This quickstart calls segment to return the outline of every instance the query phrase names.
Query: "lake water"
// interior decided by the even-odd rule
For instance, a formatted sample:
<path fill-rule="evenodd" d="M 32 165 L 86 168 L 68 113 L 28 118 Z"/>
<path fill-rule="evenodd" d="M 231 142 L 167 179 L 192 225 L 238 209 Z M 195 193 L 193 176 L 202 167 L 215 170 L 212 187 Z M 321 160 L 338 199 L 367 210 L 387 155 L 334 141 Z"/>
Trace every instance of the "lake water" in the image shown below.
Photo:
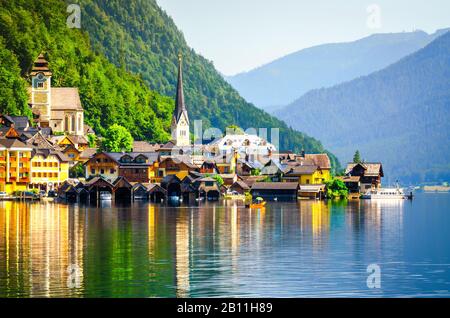
<path fill-rule="evenodd" d="M 130 206 L 110 206 L 96 207 L 59 204 L 47 202 L 35 203 L 0 202 L 0 297 L 207 297 L 226 296 L 249 297 L 367 297 L 450 296 L 450 194 L 418 194 L 413 201 L 376 201 L 330 202 L 302 201 L 295 203 L 270 203 L 264 211 L 249 210 L 232 202 L 204 203 L 198 206 L 173 208 L 145 203 L 135 203 Z M 367 283 L 367 268 L 371 263 L 379 267 L 381 288 L 369 289 Z"/>

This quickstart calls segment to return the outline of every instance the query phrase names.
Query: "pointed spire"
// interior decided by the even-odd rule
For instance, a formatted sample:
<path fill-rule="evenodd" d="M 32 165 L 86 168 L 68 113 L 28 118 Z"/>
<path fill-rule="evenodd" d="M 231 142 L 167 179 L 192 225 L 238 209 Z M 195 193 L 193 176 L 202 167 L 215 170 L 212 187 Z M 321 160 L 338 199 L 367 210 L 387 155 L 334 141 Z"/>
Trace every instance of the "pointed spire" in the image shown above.
<path fill-rule="evenodd" d="M 42 73 L 47 76 L 51 76 L 53 74 L 52 73 L 49 68 L 48 64 L 49 64 L 45 57 L 43 53 L 40 53 L 36 60 L 34 61 L 30 75 L 33 76 L 37 75 L 38 73 Z"/>
<path fill-rule="evenodd" d="M 174 116 L 177 122 L 179 120 L 181 115 L 185 112 L 186 118 L 188 118 L 187 114 L 187 110 L 185 105 L 184 94 L 183 86 L 182 69 L 182 57 L 181 52 L 178 56 L 178 76 L 177 89 L 175 103 L 175 107 Z"/>

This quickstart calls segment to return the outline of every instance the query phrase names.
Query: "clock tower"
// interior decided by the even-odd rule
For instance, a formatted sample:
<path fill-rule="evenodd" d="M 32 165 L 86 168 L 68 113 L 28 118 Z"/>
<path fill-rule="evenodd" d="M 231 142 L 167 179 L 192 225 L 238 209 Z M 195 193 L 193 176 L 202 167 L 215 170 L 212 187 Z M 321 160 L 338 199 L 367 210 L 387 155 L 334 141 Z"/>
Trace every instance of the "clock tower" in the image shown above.
<path fill-rule="evenodd" d="M 41 127 L 49 127 L 49 124 L 51 116 L 51 78 L 52 74 L 48 66 L 48 63 L 43 54 L 40 54 L 37 59 L 34 63 L 30 74 L 32 78 L 31 97 L 32 111 L 39 116 L 39 123 Z"/>
<path fill-rule="evenodd" d="M 190 146 L 190 137 L 189 122 L 188 113 L 185 105 L 183 88 L 182 67 L 182 57 L 180 53 L 178 60 L 178 76 L 177 89 L 175 103 L 175 109 L 172 117 L 171 130 L 172 139 L 176 147 L 181 147 Z"/>

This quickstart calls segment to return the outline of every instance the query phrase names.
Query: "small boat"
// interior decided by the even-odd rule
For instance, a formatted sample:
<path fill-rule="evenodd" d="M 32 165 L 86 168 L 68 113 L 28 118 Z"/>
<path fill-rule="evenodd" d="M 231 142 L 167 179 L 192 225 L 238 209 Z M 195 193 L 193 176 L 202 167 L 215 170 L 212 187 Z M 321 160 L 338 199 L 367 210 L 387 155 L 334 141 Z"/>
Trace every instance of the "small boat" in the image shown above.
<path fill-rule="evenodd" d="M 106 191 L 101 191 L 100 194 L 100 200 L 103 201 L 108 201 L 112 200 L 112 196 L 110 192 Z"/>
<path fill-rule="evenodd" d="M 382 188 L 370 190 L 365 193 L 360 197 L 363 199 L 412 199 L 413 197 L 412 192 L 409 193 L 411 194 L 405 194 L 403 189 L 398 187 L 394 188 Z"/>
<path fill-rule="evenodd" d="M 246 197 L 245 194 L 239 194 L 238 192 L 234 191 L 230 192 L 229 192 L 225 194 L 224 195 L 224 199 L 241 200 L 245 200 Z"/>
<path fill-rule="evenodd" d="M 259 197 L 258 196 L 255 200 L 255 202 L 250 204 L 248 207 L 253 209 L 264 208 L 265 208 L 266 202 L 263 198 Z"/>

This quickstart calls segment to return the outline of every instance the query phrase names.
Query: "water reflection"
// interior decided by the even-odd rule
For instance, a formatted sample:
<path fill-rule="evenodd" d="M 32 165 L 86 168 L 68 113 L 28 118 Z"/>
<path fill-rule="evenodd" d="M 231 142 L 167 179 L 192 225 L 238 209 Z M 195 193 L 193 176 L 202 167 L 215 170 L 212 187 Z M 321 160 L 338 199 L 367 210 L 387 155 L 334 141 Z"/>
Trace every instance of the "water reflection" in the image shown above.
<path fill-rule="evenodd" d="M 449 267 L 450 259 L 448 249 L 431 258 L 425 249 L 420 249 L 420 254 L 414 254 L 410 232 L 419 225 L 424 226 L 421 210 L 414 210 L 414 205 L 422 207 L 420 197 L 417 202 L 391 201 L 358 201 L 344 202 L 300 201 L 296 203 L 274 203 L 261 210 L 250 210 L 235 202 L 213 204 L 207 202 L 195 207 L 169 207 L 139 203 L 128 206 L 108 206 L 92 207 L 47 203 L 27 204 L 16 202 L 0 202 L 0 297 L 80 297 L 185 297 L 208 296 L 368 296 L 403 295 L 449 290 Z M 383 290 L 368 290 L 365 285 L 367 264 L 379 263 L 384 273 Z M 450 220 L 435 212 L 440 219 L 429 218 L 429 227 Z M 434 233 L 430 231 L 429 238 L 422 238 L 422 243 L 432 238 Z M 440 238 L 444 235 L 441 231 L 437 232 Z M 408 263 L 413 257 L 415 263 Z"/>

